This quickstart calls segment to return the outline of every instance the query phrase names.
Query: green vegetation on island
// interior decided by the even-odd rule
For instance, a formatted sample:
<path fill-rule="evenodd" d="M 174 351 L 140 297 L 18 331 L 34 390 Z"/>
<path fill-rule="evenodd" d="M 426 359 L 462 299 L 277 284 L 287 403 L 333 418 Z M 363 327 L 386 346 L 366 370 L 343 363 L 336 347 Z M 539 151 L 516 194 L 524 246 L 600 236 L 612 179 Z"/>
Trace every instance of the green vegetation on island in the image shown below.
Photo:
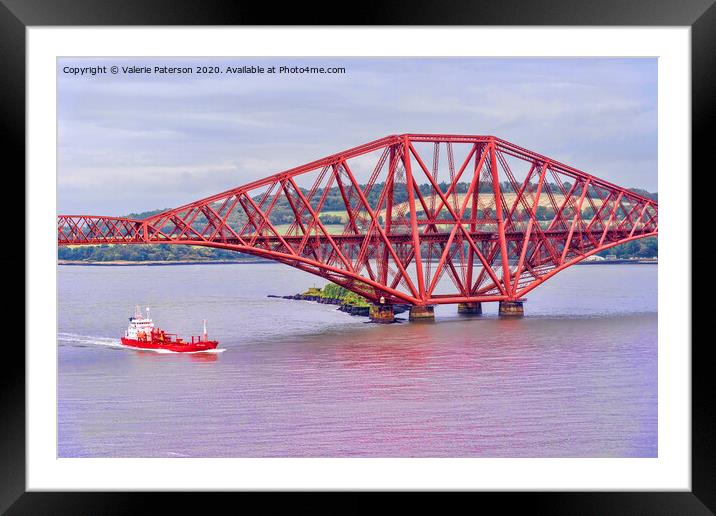
<path fill-rule="evenodd" d="M 357 307 L 369 307 L 370 305 L 368 301 L 362 296 L 334 283 L 329 283 L 322 288 L 312 287 L 302 294 L 304 297 L 315 297 L 320 299 L 333 300 L 340 300 L 344 304 Z"/>
<path fill-rule="evenodd" d="M 316 287 L 311 287 L 302 294 L 288 295 L 283 296 L 269 295 L 268 297 L 310 301 L 326 304 L 339 305 L 338 310 L 357 316 L 369 316 L 371 305 L 367 299 L 338 285 L 333 283 L 329 283 L 322 288 Z"/>

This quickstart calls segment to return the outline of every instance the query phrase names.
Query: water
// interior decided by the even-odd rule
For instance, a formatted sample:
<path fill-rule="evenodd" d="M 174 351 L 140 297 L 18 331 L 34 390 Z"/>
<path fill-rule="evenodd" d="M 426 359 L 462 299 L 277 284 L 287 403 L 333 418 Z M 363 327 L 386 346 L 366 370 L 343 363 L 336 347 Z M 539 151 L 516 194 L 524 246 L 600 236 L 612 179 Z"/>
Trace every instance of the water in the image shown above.
<path fill-rule="evenodd" d="M 499 320 L 495 304 L 483 304 L 485 316 L 467 319 L 457 315 L 455 306 L 436 307 L 437 323 L 376 325 L 338 311 L 331 305 L 267 298 L 267 294 L 293 294 L 324 281 L 280 264 L 235 264 L 152 267 L 59 267 L 58 390 L 58 456 L 71 457 L 657 457 L 657 267 L 653 265 L 603 265 L 570 267 L 529 294 L 525 319 Z M 209 319 L 209 336 L 219 339 L 223 353 L 186 355 L 120 349 L 118 342 L 136 303 L 149 306 L 156 324 L 182 335 L 200 334 L 203 317 Z"/>

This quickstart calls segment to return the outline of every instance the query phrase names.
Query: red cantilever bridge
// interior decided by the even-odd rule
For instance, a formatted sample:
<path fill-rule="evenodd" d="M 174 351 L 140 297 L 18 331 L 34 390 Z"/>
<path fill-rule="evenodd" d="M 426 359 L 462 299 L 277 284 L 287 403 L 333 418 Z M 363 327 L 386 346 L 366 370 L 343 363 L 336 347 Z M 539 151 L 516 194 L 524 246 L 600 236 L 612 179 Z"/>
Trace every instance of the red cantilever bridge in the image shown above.
<path fill-rule="evenodd" d="M 458 303 L 467 311 L 480 307 L 482 301 L 499 301 L 505 313 L 521 310 L 523 297 L 553 275 L 595 253 L 626 242 L 658 234 L 658 205 L 654 200 L 493 136 L 406 134 L 386 137 L 140 220 L 98 216 L 58 216 L 58 245 L 141 244 L 197 245 L 231 250 L 274 260 L 327 279 L 360 294 L 379 305 L 408 304 L 428 312 L 435 304 Z"/>

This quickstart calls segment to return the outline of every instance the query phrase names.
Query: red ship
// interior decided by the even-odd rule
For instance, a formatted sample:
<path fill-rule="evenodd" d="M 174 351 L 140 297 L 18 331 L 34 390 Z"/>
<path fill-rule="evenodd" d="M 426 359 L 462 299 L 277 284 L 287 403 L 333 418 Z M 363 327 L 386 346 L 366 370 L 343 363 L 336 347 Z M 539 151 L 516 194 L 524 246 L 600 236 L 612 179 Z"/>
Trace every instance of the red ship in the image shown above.
<path fill-rule="evenodd" d="M 135 314 L 129 318 L 129 325 L 124 337 L 121 338 L 121 343 L 125 346 L 140 349 L 163 350 L 175 352 L 199 352 L 212 350 L 217 347 L 218 341 L 208 339 L 205 319 L 204 322 L 203 335 L 196 337 L 192 336 L 190 341 L 185 341 L 174 334 L 167 333 L 163 330 L 155 326 L 149 315 L 149 308 L 147 308 L 147 315 L 143 318 L 138 305 Z"/>

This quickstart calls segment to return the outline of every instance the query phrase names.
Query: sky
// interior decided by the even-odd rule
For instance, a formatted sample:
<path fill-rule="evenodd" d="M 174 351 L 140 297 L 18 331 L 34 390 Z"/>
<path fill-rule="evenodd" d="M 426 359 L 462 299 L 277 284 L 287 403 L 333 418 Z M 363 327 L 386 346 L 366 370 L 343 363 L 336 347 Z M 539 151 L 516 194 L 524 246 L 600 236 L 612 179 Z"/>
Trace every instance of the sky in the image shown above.
<path fill-rule="evenodd" d="M 58 59 L 58 212 L 65 214 L 121 215 L 177 206 L 390 134 L 413 133 L 440 133 L 494 135 L 622 186 L 657 191 L 657 60 L 653 58 L 589 58 L 569 59 L 535 58 L 241 58 L 76 58 Z M 200 66 L 237 67 L 248 66 L 333 66 L 347 69 L 344 74 L 123 74 L 122 66 Z M 83 68 L 106 65 L 108 73 L 72 74 L 69 68 Z M 118 66 L 119 74 L 110 73 L 111 66 Z"/>

